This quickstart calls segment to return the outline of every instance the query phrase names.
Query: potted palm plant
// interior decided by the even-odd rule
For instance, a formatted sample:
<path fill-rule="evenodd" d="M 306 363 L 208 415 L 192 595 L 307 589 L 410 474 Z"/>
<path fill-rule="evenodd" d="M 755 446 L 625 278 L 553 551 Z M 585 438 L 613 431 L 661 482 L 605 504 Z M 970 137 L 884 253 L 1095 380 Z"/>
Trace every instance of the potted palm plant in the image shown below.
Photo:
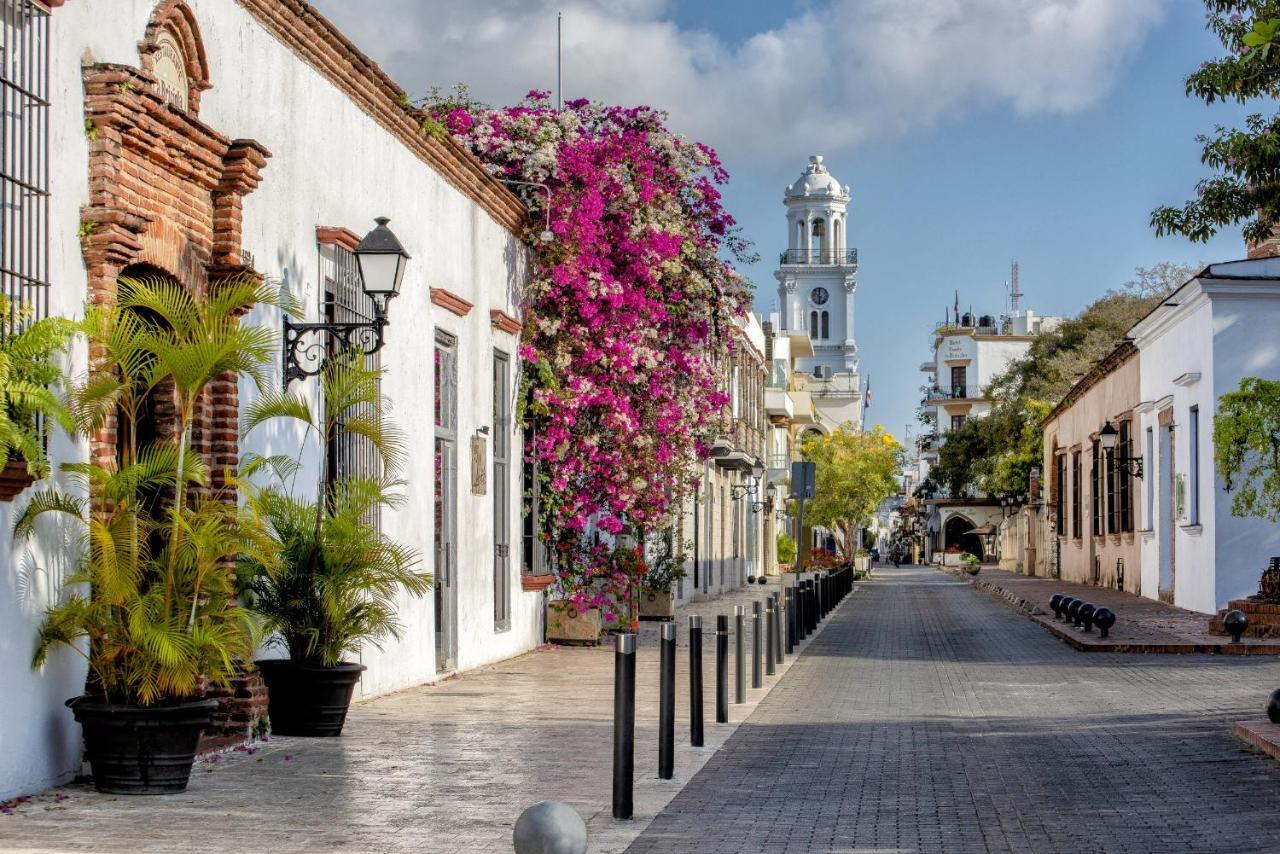
<path fill-rule="evenodd" d="M 362 644 L 400 636 L 395 599 L 402 590 L 421 597 L 432 590 L 432 576 L 417 570 L 419 555 L 383 534 L 373 520 L 380 509 L 398 504 L 400 482 L 395 477 L 405 439 L 383 416 L 379 385 L 380 371 L 364 367 L 363 357 L 341 355 L 329 360 L 323 373 L 324 413 L 317 419 L 307 400 L 297 393 L 269 392 L 247 409 L 244 431 L 281 418 L 302 422 L 308 435 L 317 439 L 326 458 L 341 430 L 361 436 L 382 462 L 380 477 L 349 477 L 320 482 L 314 498 L 293 495 L 300 466 L 297 456 L 262 457 L 246 461 L 245 480 L 264 474 L 269 483 L 261 488 L 246 488 L 247 501 L 265 520 L 280 555 L 278 568 L 260 562 L 255 554 L 246 553 L 239 562 L 239 576 L 252 608 L 263 618 L 268 645 L 283 648 L 289 657 L 257 660 L 269 692 L 269 714 L 272 731 L 283 735 L 340 736 L 355 687 L 366 667 L 345 657 L 359 652 Z M 319 471 L 328 471 L 327 458 Z"/>
<path fill-rule="evenodd" d="M 91 364 L 88 379 L 72 388 L 70 409 L 82 434 L 97 437 L 109 425 L 115 429 L 117 454 L 59 466 L 71 490 L 53 487 L 35 492 L 15 523 L 15 537 L 31 536 L 45 515 L 69 520 L 79 529 L 78 562 L 59 603 L 48 609 L 39 630 L 34 666 L 41 666 L 55 645 L 65 645 L 88 659 L 86 693 L 66 702 L 82 727 L 95 785 L 102 792 L 129 794 L 164 794 L 185 790 L 202 729 L 208 725 L 218 701 L 203 697 L 207 685 L 226 686 L 256 645 L 251 614 L 236 603 L 231 561 L 238 555 L 251 554 L 270 567 L 273 545 L 248 508 L 237 507 L 233 486 L 214 491 L 204 459 L 191 448 L 192 427 L 208 384 L 227 373 L 265 379 L 260 372 L 275 351 L 274 337 L 265 329 L 242 325 L 240 318 L 256 303 L 274 299 L 269 290 L 249 279 L 223 282 L 211 296 L 196 295 L 175 282 L 121 280 L 115 305 L 89 307 L 81 327 L 90 344 Z"/>

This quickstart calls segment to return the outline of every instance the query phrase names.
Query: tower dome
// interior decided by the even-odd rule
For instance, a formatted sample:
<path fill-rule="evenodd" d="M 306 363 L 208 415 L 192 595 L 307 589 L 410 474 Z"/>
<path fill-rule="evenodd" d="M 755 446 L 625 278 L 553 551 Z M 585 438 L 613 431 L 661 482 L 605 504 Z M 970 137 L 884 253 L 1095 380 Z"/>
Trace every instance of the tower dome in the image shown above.
<path fill-rule="evenodd" d="M 849 197 L 849 187 L 841 185 L 837 179 L 831 175 L 824 164 L 822 155 L 811 155 L 805 172 L 792 184 L 786 190 L 787 202 L 826 197 L 847 201 Z"/>

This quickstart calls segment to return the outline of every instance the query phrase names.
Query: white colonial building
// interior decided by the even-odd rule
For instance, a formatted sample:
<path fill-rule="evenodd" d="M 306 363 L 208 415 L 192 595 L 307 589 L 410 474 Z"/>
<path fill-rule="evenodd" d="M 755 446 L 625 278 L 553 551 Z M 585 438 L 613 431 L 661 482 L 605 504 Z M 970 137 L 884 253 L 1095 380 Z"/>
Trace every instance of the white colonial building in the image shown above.
<path fill-rule="evenodd" d="M 1212 264 L 1177 290 L 1128 333 L 1140 352 L 1140 402 L 1136 407 L 1133 455 L 1143 458 L 1141 541 L 1142 594 L 1206 614 L 1256 592 L 1262 571 L 1273 556 L 1280 555 L 1280 528 L 1264 519 L 1231 515 L 1231 496 L 1213 468 L 1213 421 L 1221 395 L 1236 390 L 1244 377 L 1280 380 L 1280 349 L 1274 343 L 1280 323 L 1280 258 L 1271 257 Z"/>
<path fill-rule="evenodd" d="M 807 332 L 812 344 L 813 355 L 797 360 L 797 369 L 811 376 L 807 387 L 817 408 L 819 429 L 826 432 L 847 424 L 856 430 L 861 428 L 863 403 L 854 330 L 857 250 L 847 245 L 849 189 L 828 172 L 821 155 L 813 155 L 805 172 L 785 190 L 784 201 L 787 212 L 788 241 L 775 274 L 779 284 L 780 332 Z"/>
<path fill-rule="evenodd" d="M 1063 319 L 1037 316 L 1031 309 L 1012 316 L 976 315 L 971 311 L 960 315 L 958 308 L 955 316 L 935 328 L 931 358 L 919 366 L 927 375 L 922 410 L 926 431 L 920 440 L 920 478 L 924 477 L 935 462 L 948 433 L 962 426 L 968 419 L 984 417 L 992 407 L 983 390 L 1015 360 L 1025 355 L 1038 334 L 1055 329 Z M 988 496 L 935 494 L 926 501 L 931 510 L 928 522 L 927 552 L 940 551 L 955 546 L 984 558 L 1004 514 L 1000 503 Z"/>
<path fill-rule="evenodd" d="M 236 275 L 263 276 L 293 294 L 302 309 L 293 321 L 369 320 L 368 299 L 359 286 L 351 249 L 382 215 L 411 256 L 379 356 L 392 417 L 407 433 L 404 503 L 382 513 L 382 530 L 421 555 L 421 567 L 437 579 L 434 595 L 399 598 L 402 635 L 358 655 L 367 667 L 358 694 L 367 698 L 534 649 L 543 639 L 545 581 L 530 556 L 533 531 L 522 527 L 521 439 L 513 416 L 518 377 L 519 302 L 529 262 L 522 238 L 531 227 L 524 204 L 454 142 L 424 134 L 398 87 L 308 4 L 294 0 L 5 0 L 0 3 L 0 84 L 7 93 L 0 155 L 6 202 L 0 209 L 0 289 L 42 314 L 79 316 L 86 301 L 111 303 L 120 276 L 165 277 L 199 290 Z M 73 567 L 70 534 L 51 523 L 17 550 L 8 532 L 29 490 L 0 501 L 0 695 L 0 799 L 63 782 L 81 769 L 80 731 L 63 701 L 84 691 L 85 663 L 69 649 L 58 650 L 38 672 L 30 667 L 36 627 Z M 249 383 L 223 382 L 210 388 L 211 415 L 197 429 L 209 436 L 210 470 L 234 469 L 239 452 L 301 454 L 305 470 L 296 481 L 314 491 L 322 458 L 314 440 L 289 426 L 258 430 L 237 446 L 238 409 L 257 392 Z M 114 452 L 114 433 L 80 442 L 55 435 L 49 452 L 55 464 Z M 339 437 L 334 458 L 349 466 L 369 465 L 351 437 Z M 281 311 L 262 308 L 247 320 L 282 332 Z M 293 379 L 315 407 L 324 407 L 316 378 Z M 221 736 L 247 732 L 245 718 L 223 714 Z M 285 384 L 284 357 L 273 364 L 271 383 Z M 82 345 L 70 368 L 81 373 L 87 361 Z"/>

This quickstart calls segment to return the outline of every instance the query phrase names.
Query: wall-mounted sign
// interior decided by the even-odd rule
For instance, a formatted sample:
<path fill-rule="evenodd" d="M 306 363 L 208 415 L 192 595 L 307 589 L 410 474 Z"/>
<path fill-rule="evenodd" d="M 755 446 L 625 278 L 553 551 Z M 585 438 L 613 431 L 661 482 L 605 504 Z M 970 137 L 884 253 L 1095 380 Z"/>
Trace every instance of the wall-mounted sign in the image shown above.
<path fill-rule="evenodd" d="M 970 358 L 968 343 L 971 339 L 967 337 L 960 337 L 956 338 L 948 338 L 943 343 L 943 356 L 944 360 L 966 359 Z"/>
<path fill-rule="evenodd" d="M 476 495 L 485 495 L 487 490 L 487 442 L 483 436 L 472 436 L 470 442 L 471 478 L 471 492 Z"/>

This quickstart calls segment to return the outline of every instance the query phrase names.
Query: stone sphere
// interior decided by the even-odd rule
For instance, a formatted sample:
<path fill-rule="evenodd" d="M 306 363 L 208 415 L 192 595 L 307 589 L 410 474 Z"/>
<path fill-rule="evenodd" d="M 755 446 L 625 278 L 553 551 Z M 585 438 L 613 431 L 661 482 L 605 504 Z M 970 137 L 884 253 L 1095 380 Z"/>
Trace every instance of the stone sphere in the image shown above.
<path fill-rule="evenodd" d="M 1056 617 L 1060 615 L 1062 601 L 1064 597 L 1063 594 L 1057 593 L 1050 598 L 1050 607 Z"/>
<path fill-rule="evenodd" d="M 1068 620 L 1074 624 L 1078 621 L 1079 608 L 1085 604 L 1083 600 L 1072 597 L 1065 610 Z"/>
<path fill-rule="evenodd" d="M 748 575 L 746 580 L 749 585 L 756 582 L 756 575 Z"/>
<path fill-rule="evenodd" d="M 1104 632 L 1110 629 L 1116 623 L 1116 616 L 1113 611 L 1104 606 L 1097 608 L 1093 615 L 1093 622 Z"/>
<path fill-rule="evenodd" d="M 1064 595 L 1059 604 L 1059 616 L 1064 620 L 1068 619 L 1068 613 L 1071 603 L 1075 601 L 1074 597 Z"/>
<path fill-rule="evenodd" d="M 768 582 L 768 577 L 763 575 L 762 575 L 757 578 L 757 582 L 761 585 L 766 585 Z"/>
<path fill-rule="evenodd" d="M 1267 706 L 1267 714 L 1270 721 L 1276 724 L 1280 724 L 1280 689 L 1277 689 L 1271 693 Z"/>
<path fill-rule="evenodd" d="M 1085 603 L 1078 609 L 1078 616 L 1086 632 L 1091 631 L 1097 607 L 1091 603 Z"/>
<path fill-rule="evenodd" d="M 1246 614 L 1239 610 L 1231 610 L 1225 615 L 1224 622 L 1224 627 L 1231 636 L 1234 643 L 1239 643 L 1242 635 L 1248 627 L 1249 622 Z"/>
<path fill-rule="evenodd" d="M 514 851 L 518 854 L 586 854 L 588 841 L 586 826 L 583 820 L 573 808 L 564 802 L 554 801 L 543 801 L 526 808 L 516 821 L 513 834 Z"/>

